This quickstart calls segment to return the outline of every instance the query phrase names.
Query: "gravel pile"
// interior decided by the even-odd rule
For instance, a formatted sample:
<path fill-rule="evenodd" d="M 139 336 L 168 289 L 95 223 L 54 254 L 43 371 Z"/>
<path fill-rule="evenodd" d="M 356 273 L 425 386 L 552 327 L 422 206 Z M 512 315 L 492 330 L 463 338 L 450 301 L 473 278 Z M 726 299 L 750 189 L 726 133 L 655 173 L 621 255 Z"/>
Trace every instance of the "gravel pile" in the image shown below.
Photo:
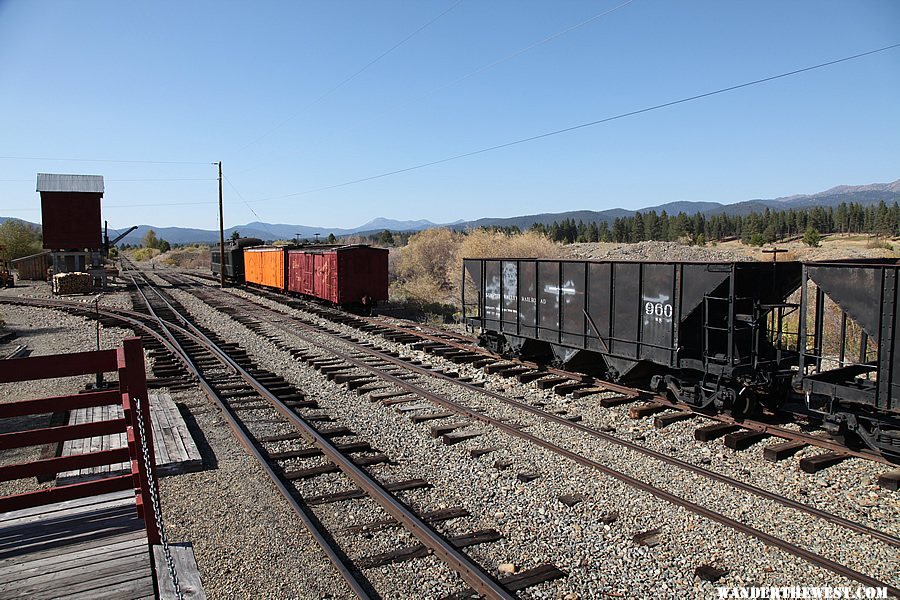
<path fill-rule="evenodd" d="M 579 243 L 562 246 L 567 258 L 595 260 L 648 261 L 709 261 L 713 262 L 754 261 L 753 257 L 741 250 L 720 248 L 712 246 L 691 246 L 675 242 L 645 241 L 640 243 L 628 244 L 598 243 Z"/>

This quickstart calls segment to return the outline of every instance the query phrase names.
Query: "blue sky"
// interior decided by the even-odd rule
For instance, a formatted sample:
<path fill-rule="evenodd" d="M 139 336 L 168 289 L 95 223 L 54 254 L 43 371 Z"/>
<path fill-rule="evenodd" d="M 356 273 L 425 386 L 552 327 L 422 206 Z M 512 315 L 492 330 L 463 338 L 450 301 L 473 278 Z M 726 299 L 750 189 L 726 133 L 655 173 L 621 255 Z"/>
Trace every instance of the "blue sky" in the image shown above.
<path fill-rule="evenodd" d="M 378 216 L 439 222 L 581 209 L 634 208 L 681 200 L 732 202 L 820 191 L 835 185 L 894 181 L 900 177 L 900 48 L 781 80 L 401 174 L 325 190 L 329 187 L 828 61 L 900 42 L 900 3 L 893 1 L 586 1 L 478 0 L 235 2 L 0 1 L 0 157 L 36 157 L 42 160 L 0 158 L 0 215 L 39 221 L 36 172 L 103 174 L 107 181 L 103 214 L 114 228 L 140 223 L 213 229 L 217 226 L 215 160 L 224 161 L 226 226 L 261 221 L 352 228 Z M 56 157 L 184 163 L 57 161 Z M 609 10 L 607 14 L 543 43 L 539 42 Z"/>

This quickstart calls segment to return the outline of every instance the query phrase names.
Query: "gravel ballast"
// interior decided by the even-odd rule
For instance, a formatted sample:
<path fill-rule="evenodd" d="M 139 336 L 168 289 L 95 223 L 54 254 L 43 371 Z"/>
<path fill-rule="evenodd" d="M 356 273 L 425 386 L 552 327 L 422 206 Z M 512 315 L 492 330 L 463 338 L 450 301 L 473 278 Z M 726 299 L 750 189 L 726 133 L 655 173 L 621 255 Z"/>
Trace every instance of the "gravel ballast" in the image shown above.
<path fill-rule="evenodd" d="M 568 576 L 522 591 L 519 597 L 557 599 L 624 597 L 714 598 L 718 586 L 858 585 L 746 536 L 485 424 L 470 424 L 457 431 L 481 434 L 450 447 L 430 435 L 430 426 L 467 420 L 460 416 L 414 424 L 410 416 L 438 411 L 421 398 L 408 404 L 424 408 L 407 411 L 382 405 L 332 382 L 260 336 L 185 292 L 174 288 L 171 292 L 203 326 L 240 345 L 258 365 L 283 377 L 321 405 L 305 414 L 328 414 L 335 420 L 327 427 L 347 426 L 358 435 L 334 441 L 367 441 L 392 462 L 367 468 L 381 481 L 425 478 L 434 488 L 403 492 L 398 495 L 420 512 L 460 506 L 470 514 L 434 525 L 447 535 L 494 528 L 504 536 L 499 541 L 470 547 L 466 552 L 497 577 L 548 563 L 559 566 Z M 202 451 L 205 470 L 161 479 L 164 517 L 171 541 L 191 541 L 209 598 L 350 598 L 350 592 L 259 467 L 237 443 L 215 406 L 196 389 L 172 392 Z M 626 408 L 600 409 L 592 397 L 573 399 L 461 366 L 331 322 L 329 327 L 484 381 L 488 390 L 582 418 L 585 425 L 608 428 L 616 435 L 897 535 L 900 510 L 896 497 L 873 484 L 882 468 L 856 458 L 812 476 L 801 472 L 794 461 L 774 464 L 762 461 L 761 450 L 735 454 L 718 443 L 694 443 L 692 422 L 680 422 L 658 431 L 650 418 L 630 420 Z M 653 460 L 505 405 L 484 394 L 439 378 L 423 377 L 411 383 L 477 408 L 610 466 L 844 563 L 898 586 L 897 549 L 725 486 L 672 470 Z M 384 512 L 369 499 L 316 506 L 313 511 L 352 559 L 359 559 L 414 544 L 413 535 L 398 527 L 358 532 L 346 528 L 385 519 Z M 439 598 L 465 587 L 459 577 L 432 555 L 395 565 L 362 570 L 383 598 Z M 94 322 L 53 311 L 6 306 L 9 315 L 23 314 L 22 323 L 47 323 L 47 314 L 60 315 L 64 331 L 84 329 L 82 349 L 92 349 Z M 328 336 L 297 331 L 305 340 L 268 323 L 264 328 L 293 345 L 325 355 L 331 349 L 349 354 L 351 347 Z M 295 482 L 303 497 L 350 489 L 343 475 L 331 474 Z M 285 433 L 286 425 L 266 420 L 266 412 L 246 411 L 254 433 Z M 729 571 L 715 584 L 699 580 L 693 570 L 706 563 Z M 312 316 L 234 289 L 234 296 L 248 297 L 284 313 Z M 104 344 L 116 345 L 130 330 L 103 330 Z M 285 467 L 302 468 L 324 463 L 322 458 L 286 461 Z M 131 307 L 127 294 L 111 294 L 104 302 Z M 269 450 L 296 449 L 298 441 L 267 444 Z M 581 494 L 581 501 L 568 507 L 558 499 L 564 495 Z M 43 333 L 52 352 L 64 351 L 52 341 L 59 331 Z M 473 460 L 469 450 L 490 447 L 496 449 Z M 538 476 L 526 483 L 519 477 L 526 472 Z"/>
<path fill-rule="evenodd" d="M 796 583 L 831 585 L 840 578 L 721 526 L 699 518 L 593 472 L 582 469 L 524 443 L 490 432 L 474 441 L 459 444 L 450 450 L 427 435 L 427 425 L 413 426 L 395 411 L 363 401 L 335 385 L 319 402 L 324 406 L 334 406 L 333 415 L 350 411 L 349 420 L 357 430 L 364 426 L 367 440 L 373 435 L 384 451 L 393 442 L 394 451 L 414 458 L 431 480 L 445 478 L 447 490 L 465 490 L 459 499 L 482 505 L 481 518 L 495 528 L 511 522 L 522 526 L 529 534 L 510 532 L 503 542 L 472 548 L 472 555 L 484 557 L 483 564 L 499 564 L 518 561 L 527 567 L 544 560 L 572 569 L 566 581 L 542 585 L 547 594 L 588 593 L 603 584 L 608 592 L 620 587 L 632 593 L 650 593 L 661 580 L 677 596 L 689 597 L 699 589 L 714 594 L 714 585 L 699 582 L 693 574 L 693 568 L 705 562 L 717 562 L 731 570 L 721 583 L 740 586 L 749 581 L 769 585 Z M 642 585 L 623 577 L 620 569 L 598 572 L 592 558 L 596 549 L 587 550 L 583 544 L 617 537 L 623 545 L 616 554 L 620 565 L 624 556 L 631 560 L 653 560 L 654 566 L 629 565 L 626 573 L 657 573 Z M 739 515 L 756 512 L 764 524 L 778 531 L 785 516 L 769 507 L 762 512 L 731 491 L 728 499 Z M 491 445 L 496 434 L 496 444 L 510 453 L 513 466 L 500 472 L 493 467 L 497 453 L 472 461 L 465 452 L 470 447 Z M 895 573 L 890 569 L 896 554 L 889 550 L 868 562 L 869 547 L 858 559 L 848 556 L 848 562 L 861 561 L 889 580 Z M 262 363 L 273 360 L 272 369 L 291 359 L 274 351 L 269 343 L 260 340 L 252 351 Z M 663 543 L 652 548 L 633 543 L 633 534 L 660 527 Z M 562 507 L 555 496 L 585 488 L 590 499 L 570 509 Z M 295 382 L 311 389 L 332 384 L 299 378 L 306 368 L 296 366 L 282 375 L 298 377 Z M 800 533 L 806 541 L 830 537 L 834 531 L 807 529 L 805 522 Z M 542 477 L 525 485 L 517 481 L 515 475 L 524 470 L 537 470 Z M 566 515 L 588 510 L 570 529 L 560 525 Z M 620 517 L 611 524 L 596 523 L 596 516 L 617 511 Z M 571 548 L 580 558 L 573 564 L 568 553 L 560 554 L 559 548 Z M 617 457 L 640 470 L 641 459 L 634 459 Z M 841 542 L 836 541 L 822 551 L 840 552 Z M 539 587 L 524 594 L 533 597 L 544 597 Z M 210 311 L 208 327 L 222 316 Z M 597 535 L 584 541 L 583 532 L 591 531 Z M 235 328 L 233 322 L 216 325 L 224 329 Z M 610 460 L 622 453 L 612 449 Z M 721 502 L 721 498 L 712 494 L 710 501 Z M 191 306 L 199 314 L 205 309 Z M 582 535 L 574 535 L 575 524 Z M 709 545 L 709 540 L 726 542 Z M 422 449 L 415 440 L 421 438 Z M 580 580 L 584 585 L 571 585 Z"/>

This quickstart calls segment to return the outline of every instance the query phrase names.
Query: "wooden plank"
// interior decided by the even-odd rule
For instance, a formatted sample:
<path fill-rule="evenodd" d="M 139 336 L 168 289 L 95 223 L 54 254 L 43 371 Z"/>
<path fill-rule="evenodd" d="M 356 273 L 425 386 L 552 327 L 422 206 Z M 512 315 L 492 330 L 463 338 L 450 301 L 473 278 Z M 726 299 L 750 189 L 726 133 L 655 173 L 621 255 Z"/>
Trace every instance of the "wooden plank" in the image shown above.
<path fill-rule="evenodd" d="M 86 565 L 95 562 L 101 562 L 119 556 L 148 551 L 145 542 L 138 536 L 131 536 L 122 536 L 121 541 L 114 541 L 97 547 L 90 545 L 79 545 L 76 549 L 69 550 L 64 554 L 34 559 L 29 554 L 29 560 L 19 562 L 9 561 L 9 564 L 0 565 L 0 569 L 5 581 L 14 581 L 47 571 L 52 568 L 64 568 L 68 563 L 81 562 Z"/>
<path fill-rule="evenodd" d="M 172 426 L 167 413 L 160 404 L 160 395 L 149 396 L 150 415 L 155 418 L 154 438 L 155 446 L 164 450 L 166 461 L 158 461 L 159 465 L 177 461 L 178 457 L 177 449 L 172 443 L 172 437 L 173 435 Z"/>
<path fill-rule="evenodd" d="M 24 527 L 5 528 L 0 541 L 0 557 L 11 558 L 41 551 L 50 551 L 57 548 L 64 549 L 85 539 L 85 535 L 92 538 L 104 535 L 112 536 L 143 529 L 143 521 L 139 519 L 135 510 L 131 507 L 119 507 L 82 514 L 76 518 L 60 521 L 52 520 L 30 524 Z"/>
<path fill-rule="evenodd" d="M 164 442 L 167 446 L 167 452 L 173 469 L 166 472 L 179 472 L 202 465 L 202 458 L 198 449 L 177 406 L 169 394 L 156 394 L 151 396 L 151 410 L 159 411 L 159 416 L 162 427 L 166 434 L 165 442 L 157 441 L 157 445 Z M 164 464 L 160 460 L 156 460 L 158 465 Z"/>
<path fill-rule="evenodd" d="M 186 441 L 185 434 L 187 434 L 186 428 L 177 407 L 173 404 L 164 407 L 167 417 L 172 424 L 172 430 L 173 434 L 172 439 L 177 449 L 180 462 L 193 459 L 188 444 L 189 439 L 192 443 L 189 433 Z"/>
<path fill-rule="evenodd" d="M 167 437 L 166 442 L 171 462 L 182 462 L 187 459 L 186 453 L 177 424 L 180 420 L 180 416 L 173 415 L 170 406 L 161 406 L 159 411 L 161 419 L 167 423 Z"/>
<path fill-rule="evenodd" d="M 176 429 L 178 434 L 177 438 L 184 450 L 184 454 L 185 460 L 200 460 L 201 456 L 198 449 L 176 404 L 169 397 L 169 409 L 173 419 L 177 424 Z"/>
<path fill-rule="evenodd" d="M 6 517 L 5 526 L 0 527 L 0 548 L 7 544 L 16 555 L 0 560 L 0 598 L 27 598 L 39 600 L 54 598 L 145 598 L 154 596 L 152 560 L 142 522 L 135 513 L 133 491 L 122 492 L 18 511 Z"/>
<path fill-rule="evenodd" d="M 95 422 L 107 420 L 105 417 L 109 414 L 107 407 L 92 407 L 89 409 L 91 416 L 90 421 Z M 97 435 L 91 437 L 85 450 L 85 452 L 92 452 L 99 451 L 102 446 L 102 436 Z M 97 469 L 84 469 L 80 471 L 87 471 L 88 473 L 97 472 Z"/>
<path fill-rule="evenodd" d="M 4 383 L 92 374 L 99 372 L 106 372 L 117 371 L 117 350 L 110 350 L 92 351 L 66 354 L 63 361 L 60 355 L 48 355 L 23 358 L 0 362 L 0 383 Z"/>
<path fill-rule="evenodd" d="M 29 415 L 80 410 L 92 406 L 120 402 L 119 390 L 108 390 L 106 391 L 92 392 L 81 394 L 77 394 L 11 402 L 0 405 L 0 418 Z"/>
<path fill-rule="evenodd" d="M 167 464 L 171 462 L 169 458 L 166 442 L 166 433 L 160 421 L 158 412 L 153 410 L 151 404 L 150 413 L 151 429 L 153 434 L 155 459 L 157 464 Z"/>
<path fill-rule="evenodd" d="M 2 513 L 0 513 L 0 526 L 6 527 L 8 526 L 25 524 L 48 517 L 55 516 L 65 513 L 72 514 L 79 511 L 92 510 L 100 505 L 116 506 L 134 504 L 134 492 L 125 491 L 111 493 L 70 500 L 52 504 Z"/>
<path fill-rule="evenodd" d="M 79 592 L 57 597 L 66 600 L 100 600 L 113 599 L 118 600 L 124 598 L 134 598 L 151 599 L 155 598 L 152 579 L 152 574 L 151 576 L 111 585 L 104 586 L 102 589 L 96 589 Z"/>
<path fill-rule="evenodd" d="M 148 558 L 142 562 L 137 561 L 116 563 L 101 570 L 102 575 L 96 576 L 89 572 L 75 574 L 72 578 L 65 578 L 57 581 L 51 580 L 41 582 L 23 590 L 13 597 L 29 598 L 31 600 L 48 600 L 56 598 L 69 598 L 77 594 L 83 597 L 98 598 L 102 593 L 106 597 L 133 597 L 133 595 L 146 593 L 147 585 L 152 591 L 152 572 Z M 118 591 L 110 596 L 110 587 L 114 587 Z"/>
<path fill-rule="evenodd" d="M 169 548 L 174 562 L 183 600 L 205 600 L 206 596 L 202 583 L 191 544 L 170 544 Z M 162 547 L 154 544 L 153 551 L 159 587 L 159 597 L 163 600 L 167 600 L 176 598 L 174 586 L 165 559 Z"/>
<path fill-rule="evenodd" d="M 155 418 L 154 436 L 155 448 L 162 449 L 165 460 L 160 460 L 161 456 L 157 455 L 157 464 L 167 464 L 175 462 L 180 462 L 181 458 L 180 454 L 173 438 L 175 434 L 173 430 L 173 425 L 164 406 L 161 406 L 161 400 L 159 395 L 154 395 L 149 397 L 151 417 Z"/>
<path fill-rule="evenodd" d="M 140 530 L 133 531 L 105 537 L 86 540 L 78 544 L 78 552 L 101 552 L 106 545 L 116 545 L 122 543 L 146 545 L 147 541 L 144 531 Z M 31 561 L 41 561 L 47 559 L 53 564 L 59 557 L 67 555 L 72 549 L 65 547 L 59 547 L 2 559 L 0 559 L 0 573 L 4 573 L 6 568 L 12 568 L 28 564 Z"/>
<path fill-rule="evenodd" d="M 85 453 L 102 449 L 112 449 L 124 447 L 126 443 L 126 437 L 124 433 L 115 433 L 102 436 L 95 436 L 64 443 L 62 455 L 66 456 Z M 106 405 L 71 411 L 69 425 L 83 424 L 106 420 L 123 419 L 125 414 L 120 405 Z M 128 462 L 123 462 L 116 465 L 104 465 L 83 469 L 63 472 L 58 474 L 58 483 L 70 483 L 80 478 L 92 477 L 96 475 L 117 474 L 128 470 Z M 116 441 L 122 442 L 115 446 Z"/>
<path fill-rule="evenodd" d="M 100 447 L 101 449 L 111 447 L 111 440 L 113 436 L 117 436 L 117 434 L 113 434 L 108 436 L 103 436 L 99 438 Z M 109 464 L 105 465 L 101 465 L 92 470 L 96 473 L 104 474 L 109 474 L 110 470 L 110 465 Z M 104 411 L 107 415 L 110 414 L 110 410 L 104 408 Z"/>
<path fill-rule="evenodd" d="M 149 564 L 148 550 L 145 546 L 142 552 L 133 552 L 108 556 L 106 560 L 100 563 L 84 560 L 72 562 L 59 566 L 54 565 L 35 574 L 15 581 L 6 581 L 0 584 L 0 597 L 38 597 L 53 590 L 52 597 L 56 597 L 58 592 L 86 581 L 111 576 L 126 580 L 133 579 L 129 574 L 135 571 L 148 570 Z"/>
<path fill-rule="evenodd" d="M 151 394 L 150 399 L 150 416 L 154 442 L 156 464 L 160 475 L 179 473 L 202 466 L 202 457 L 177 407 L 169 394 Z M 112 449 L 125 447 L 127 443 L 126 435 L 122 432 L 110 435 L 73 441 L 64 443 L 62 455 L 66 456 L 88 452 L 95 448 Z M 121 405 L 109 405 L 102 407 L 74 410 L 70 417 L 70 424 L 88 423 L 100 420 L 125 418 Z M 126 462 L 57 474 L 59 483 L 71 483 L 82 479 L 105 475 L 121 474 L 130 470 L 130 464 Z"/>
<path fill-rule="evenodd" d="M 0 497 L 0 511 L 5 512 L 46 504 L 54 503 L 81 497 L 97 495 L 110 492 L 134 488 L 131 474 L 123 474 L 118 476 L 102 478 L 70 485 L 59 486 L 28 492 L 13 496 Z"/>

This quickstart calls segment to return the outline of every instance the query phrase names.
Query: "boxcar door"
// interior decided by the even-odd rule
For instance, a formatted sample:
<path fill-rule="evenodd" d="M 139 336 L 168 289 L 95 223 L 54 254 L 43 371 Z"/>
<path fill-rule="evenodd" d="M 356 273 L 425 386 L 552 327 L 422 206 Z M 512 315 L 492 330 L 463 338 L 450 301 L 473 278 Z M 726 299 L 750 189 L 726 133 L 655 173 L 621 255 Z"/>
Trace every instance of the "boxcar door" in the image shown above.
<path fill-rule="evenodd" d="M 314 259 L 315 255 L 306 253 L 301 255 L 301 290 L 303 294 L 314 296 L 316 295 L 315 286 L 315 268 Z"/>

